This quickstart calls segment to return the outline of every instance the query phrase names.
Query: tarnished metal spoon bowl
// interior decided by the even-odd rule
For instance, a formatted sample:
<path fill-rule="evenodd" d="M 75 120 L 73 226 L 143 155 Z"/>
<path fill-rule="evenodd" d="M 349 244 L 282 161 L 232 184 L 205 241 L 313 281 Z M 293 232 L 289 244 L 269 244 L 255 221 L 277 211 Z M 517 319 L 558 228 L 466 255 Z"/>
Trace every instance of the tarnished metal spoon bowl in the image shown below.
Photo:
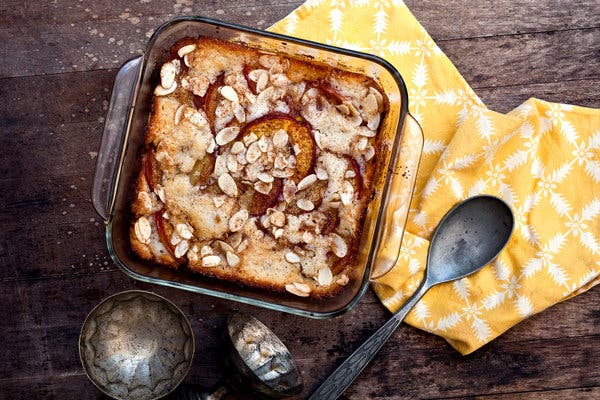
<path fill-rule="evenodd" d="M 121 400 L 151 400 L 161 398 L 174 390 L 185 377 L 190 368 L 194 353 L 194 338 L 189 322 L 181 310 L 168 300 L 151 292 L 134 290 L 118 293 L 104 300 L 89 313 L 82 328 L 79 340 L 79 351 L 82 364 L 87 375 L 96 386 L 108 396 Z"/>

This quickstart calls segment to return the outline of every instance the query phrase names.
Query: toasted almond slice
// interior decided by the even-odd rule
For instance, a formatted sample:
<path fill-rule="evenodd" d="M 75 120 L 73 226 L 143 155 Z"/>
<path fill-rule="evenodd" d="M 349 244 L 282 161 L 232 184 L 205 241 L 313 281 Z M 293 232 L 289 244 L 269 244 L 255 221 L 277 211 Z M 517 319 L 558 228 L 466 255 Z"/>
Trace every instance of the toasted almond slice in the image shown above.
<path fill-rule="evenodd" d="M 295 195 L 297 191 L 297 187 L 294 181 L 290 180 L 286 180 L 284 181 L 283 194 L 284 200 L 288 203 L 289 203 L 293 200 Z"/>
<path fill-rule="evenodd" d="M 240 130 L 239 127 L 235 126 L 230 126 L 232 127 L 226 127 L 220 130 L 217 134 L 215 140 L 216 138 L 216 143 L 221 146 L 228 144 L 230 142 L 235 139 L 238 135 Z"/>
<path fill-rule="evenodd" d="M 254 189 L 260 193 L 264 194 L 268 194 L 271 192 L 273 185 L 272 183 L 267 183 L 262 181 L 258 181 L 253 184 Z"/>
<path fill-rule="evenodd" d="M 175 246 L 176 245 L 181 242 L 182 239 L 181 238 L 176 232 L 174 232 L 171 237 L 170 243 Z"/>
<path fill-rule="evenodd" d="M 257 93 L 261 93 L 264 91 L 268 84 L 269 78 L 268 73 L 264 72 L 266 73 L 260 75 L 257 80 L 256 85 L 256 91 Z"/>
<path fill-rule="evenodd" d="M 305 231 L 302 235 L 302 241 L 305 243 L 312 243 L 314 240 L 314 236 L 311 232 Z"/>
<path fill-rule="evenodd" d="M 244 107 L 240 104 L 238 103 L 234 103 L 233 110 L 234 115 L 236 119 L 239 123 L 244 123 L 246 120 L 246 116 Z"/>
<path fill-rule="evenodd" d="M 261 136 L 257 142 L 259 149 L 264 153 L 268 151 L 269 143 L 269 141 L 267 137 L 263 135 L 264 136 Z"/>
<path fill-rule="evenodd" d="M 172 85 L 169 88 L 165 88 L 161 85 L 157 85 L 157 86 L 154 91 L 155 96 L 165 96 L 174 92 L 177 87 L 177 82 L 174 81 Z"/>
<path fill-rule="evenodd" d="M 342 286 L 345 286 L 347 283 L 348 285 L 349 280 L 348 276 L 344 274 L 341 274 L 336 281 L 336 283 Z"/>
<path fill-rule="evenodd" d="M 202 258 L 202 265 L 205 267 L 214 267 L 218 266 L 221 262 L 221 258 L 219 256 L 215 255 L 207 255 Z"/>
<path fill-rule="evenodd" d="M 248 73 L 248 77 L 251 81 L 256 82 L 257 82 L 261 75 L 269 73 L 264 69 L 256 69 L 254 70 L 253 70 Z"/>
<path fill-rule="evenodd" d="M 229 196 L 233 197 L 237 197 L 238 193 L 238 189 L 234 179 L 228 173 L 224 173 L 219 176 L 218 181 L 218 186 L 223 192 Z"/>
<path fill-rule="evenodd" d="M 313 136 L 314 139 L 316 144 L 319 149 L 323 150 L 322 142 L 321 139 L 321 135 L 320 131 L 316 130 L 312 130 Z"/>
<path fill-rule="evenodd" d="M 353 185 L 349 182 L 348 181 L 344 181 L 342 185 L 342 191 L 340 194 L 340 198 L 342 202 L 344 205 L 348 205 L 351 203 L 354 196 L 354 189 Z"/>
<path fill-rule="evenodd" d="M 377 103 L 378 107 L 378 111 L 382 109 L 384 105 L 384 102 L 382 94 L 379 91 L 372 87 L 369 88 L 369 93 L 375 96 Z"/>
<path fill-rule="evenodd" d="M 180 105 L 176 111 L 174 119 L 174 124 L 177 125 L 180 123 L 183 112 L 186 106 L 184 105 Z"/>
<path fill-rule="evenodd" d="M 278 148 L 282 148 L 287 144 L 289 140 L 289 136 L 285 130 L 281 129 L 280 129 L 274 133 L 272 139 L 274 147 Z"/>
<path fill-rule="evenodd" d="M 287 291 L 290 293 L 300 297 L 308 297 L 310 293 L 306 293 L 297 289 L 294 284 L 286 284 L 285 287 L 286 291 Z"/>
<path fill-rule="evenodd" d="M 228 240 L 230 245 L 234 248 L 237 248 L 241 242 L 243 237 L 242 234 L 242 233 L 237 232 L 239 233 L 235 233 L 229 236 Z"/>
<path fill-rule="evenodd" d="M 190 44 L 188 45 L 182 46 L 182 47 L 178 49 L 177 53 L 179 57 L 183 57 L 196 49 L 196 44 Z"/>
<path fill-rule="evenodd" d="M 222 155 L 218 155 L 215 160 L 215 164 L 213 172 L 213 176 L 217 177 L 217 178 L 224 174 L 228 172 L 227 165 L 227 160 L 226 156 Z"/>
<path fill-rule="evenodd" d="M 188 240 L 192 238 L 193 236 L 193 229 L 189 224 L 185 223 L 181 223 L 176 225 L 175 229 L 178 234 L 184 239 Z"/>
<path fill-rule="evenodd" d="M 214 138 L 211 137 L 209 143 L 208 148 L 207 146 L 206 152 L 210 154 L 214 153 L 214 150 L 215 152 L 217 146 L 215 141 Z"/>
<path fill-rule="evenodd" d="M 377 114 L 379 110 L 379 108 L 376 96 L 372 93 L 369 93 L 364 100 L 363 105 L 363 109 L 366 114 L 370 116 Z"/>
<path fill-rule="evenodd" d="M 174 255 L 176 258 L 180 258 L 184 256 L 187 252 L 189 248 L 189 242 L 185 240 L 181 240 L 176 246 L 174 250 Z"/>
<path fill-rule="evenodd" d="M 169 220 L 169 216 L 168 212 L 165 211 L 163 214 L 163 218 L 167 220 Z"/>
<path fill-rule="evenodd" d="M 240 259 L 237 255 L 230 251 L 229 250 L 226 254 L 226 257 L 228 265 L 233 267 L 238 265 L 240 261 Z"/>
<path fill-rule="evenodd" d="M 285 253 L 285 260 L 291 263 L 299 263 L 300 261 L 300 260 L 299 256 L 295 253 L 291 251 L 289 251 Z"/>
<path fill-rule="evenodd" d="M 373 117 L 369 118 L 368 123 L 367 121 L 367 126 L 370 130 L 375 131 L 378 129 L 380 122 L 381 115 L 379 114 L 375 114 Z"/>
<path fill-rule="evenodd" d="M 201 248 L 200 253 L 203 258 L 205 256 L 214 254 L 213 250 L 209 245 L 205 245 Z"/>
<path fill-rule="evenodd" d="M 223 252 L 234 252 L 234 248 L 229 244 L 228 243 L 221 240 L 216 240 L 215 242 Z"/>
<path fill-rule="evenodd" d="M 227 167 L 229 171 L 234 173 L 238 171 L 239 167 L 239 165 L 237 161 L 235 156 L 230 154 L 230 155 L 227 156 Z"/>
<path fill-rule="evenodd" d="M 289 165 L 285 156 L 281 154 L 279 154 L 275 157 L 274 161 L 273 166 L 275 169 L 284 169 Z"/>
<path fill-rule="evenodd" d="M 244 251 L 247 247 L 249 242 L 248 243 L 248 239 L 243 239 L 237 247 L 237 252 L 240 253 Z"/>
<path fill-rule="evenodd" d="M 271 226 L 269 217 L 267 215 L 263 215 L 260 217 L 260 221 L 262 225 L 264 228 L 269 229 L 270 227 Z"/>
<path fill-rule="evenodd" d="M 272 171 L 273 176 L 277 178 L 288 178 L 294 175 L 294 172 L 291 170 L 282 170 L 276 169 Z"/>
<path fill-rule="evenodd" d="M 249 214 L 247 210 L 241 210 L 237 212 L 230 218 L 228 225 L 229 225 L 229 230 L 233 232 L 237 232 L 238 231 L 244 226 L 247 221 L 249 217 Z"/>
<path fill-rule="evenodd" d="M 231 153 L 236 155 L 242 153 L 245 149 L 245 147 L 243 143 L 238 141 L 238 142 L 233 143 L 230 150 Z"/>
<path fill-rule="evenodd" d="M 196 245 L 195 244 L 188 250 L 187 255 L 187 257 L 190 262 L 197 262 L 198 260 L 198 249 Z"/>
<path fill-rule="evenodd" d="M 347 170 L 345 173 L 345 178 L 352 178 L 356 177 L 356 174 L 354 170 Z"/>
<path fill-rule="evenodd" d="M 342 258 L 346 256 L 348 251 L 348 248 L 346 243 L 342 237 L 335 233 L 331 233 L 332 243 L 332 249 L 334 253 L 337 257 Z"/>
<path fill-rule="evenodd" d="M 146 244 L 150 243 L 150 239 L 152 231 L 152 229 L 149 221 L 146 217 L 142 216 L 137 221 L 134 226 L 134 232 L 138 240 L 142 243 Z"/>
<path fill-rule="evenodd" d="M 346 116 L 350 115 L 350 111 L 347 105 L 345 104 L 340 104 L 336 106 L 337 110 L 341 112 L 340 113 Z"/>
<path fill-rule="evenodd" d="M 208 78 L 204 76 L 197 76 L 193 77 L 190 77 L 188 80 L 189 87 L 194 95 L 204 97 L 210 85 L 210 82 Z M 183 85 L 183 79 L 182 81 L 182 87 Z"/>
<path fill-rule="evenodd" d="M 360 138 L 356 144 L 356 149 L 361 152 L 365 151 L 368 145 L 368 140 L 366 137 L 362 137 L 361 140 Z"/>
<path fill-rule="evenodd" d="M 235 103 L 239 103 L 239 97 L 237 93 L 231 86 L 227 85 L 221 87 L 219 91 L 223 97 L 230 101 Z"/>
<path fill-rule="evenodd" d="M 280 228 L 284 226 L 286 221 L 286 217 L 284 213 L 280 211 L 274 211 L 270 216 L 269 218 L 271 223 L 275 226 Z"/>
<path fill-rule="evenodd" d="M 224 204 L 225 200 L 221 197 L 213 197 L 213 202 L 216 208 L 219 208 Z"/>
<path fill-rule="evenodd" d="M 279 63 L 279 58 L 277 55 L 273 54 L 264 54 L 259 57 L 259 64 L 266 68 L 270 68 L 274 65 L 278 63 Z"/>
<path fill-rule="evenodd" d="M 248 148 L 246 154 L 246 159 L 248 163 L 253 163 L 257 161 L 261 156 L 262 152 L 256 142 L 253 142 Z"/>
<path fill-rule="evenodd" d="M 257 178 L 261 181 L 266 183 L 270 183 L 274 181 L 274 180 L 273 176 L 269 174 L 264 172 L 261 172 L 257 174 Z"/>
<path fill-rule="evenodd" d="M 143 212 L 151 212 L 152 210 L 153 204 L 152 199 L 149 193 L 144 191 L 142 191 L 138 193 L 138 199 L 140 202 L 142 206 L 143 210 Z"/>
<path fill-rule="evenodd" d="M 176 84 L 175 80 L 176 74 L 177 76 L 178 70 L 177 65 L 172 62 L 168 62 L 163 64 L 160 71 L 160 75 L 161 81 L 160 85 L 165 89 L 167 89 L 173 86 L 173 84 Z"/>
<path fill-rule="evenodd" d="M 377 133 L 372 130 L 367 128 L 365 130 L 364 127 L 360 127 L 363 128 L 358 130 L 358 134 L 364 137 L 370 138 L 375 136 L 376 134 Z"/>
<path fill-rule="evenodd" d="M 310 174 L 302 179 L 297 185 L 297 190 L 300 191 L 312 185 L 313 184 L 317 181 L 317 175 L 315 174 Z"/>
<path fill-rule="evenodd" d="M 283 236 L 284 231 L 285 230 L 281 228 L 277 228 L 273 230 L 273 235 L 275 239 L 278 239 Z"/>
<path fill-rule="evenodd" d="M 374 157 L 375 153 L 375 149 L 371 146 L 369 145 L 366 149 L 364 155 L 365 160 L 368 161 L 372 159 Z"/>
<path fill-rule="evenodd" d="M 296 289 L 304 293 L 309 294 L 311 291 L 310 287 L 304 283 L 294 282 L 293 284 Z"/>
<path fill-rule="evenodd" d="M 324 286 L 330 286 L 333 281 L 333 276 L 332 272 L 328 267 L 320 268 L 317 279 L 319 285 Z"/>
<path fill-rule="evenodd" d="M 314 209 L 314 205 L 312 201 L 305 199 L 298 199 L 296 203 L 299 209 L 306 211 L 310 211 Z"/>
<path fill-rule="evenodd" d="M 245 135 L 242 139 L 242 140 L 245 146 L 247 147 L 252 143 L 258 140 L 258 138 L 255 133 L 251 133 L 247 135 Z"/>
<path fill-rule="evenodd" d="M 285 74 L 281 73 L 277 73 L 272 75 L 270 80 L 273 85 L 278 86 L 283 86 L 289 83 L 289 79 L 288 78 Z"/>
<path fill-rule="evenodd" d="M 208 125 L 208 121 L 202 112 L 201 112 L 190 107 L 186 107 L 183 112 L 183 116 L 190 121 L 190 122 L 199 127 L 204 127 Z"/>
<path fill-rule="evenodd" d="M 190 54 L 186 54 L 185 56 L 184 54 L 183 60 L 184 58 L 184 63 L 187 67 L 191 67 L 190 56 Z"/>
<path fill-rule="evenodd" d="M 329 177 L 327 170 L 321 167 L 317 167 L 316 171 L 316 175 L 319 180 L 327 180 Z"/>

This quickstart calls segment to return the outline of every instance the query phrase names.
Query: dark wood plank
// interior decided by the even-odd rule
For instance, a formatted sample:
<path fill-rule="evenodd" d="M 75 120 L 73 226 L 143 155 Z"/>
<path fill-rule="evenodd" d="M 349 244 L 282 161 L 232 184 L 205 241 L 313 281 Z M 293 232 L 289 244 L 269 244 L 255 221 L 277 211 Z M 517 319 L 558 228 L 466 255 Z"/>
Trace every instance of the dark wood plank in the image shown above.
<path fill-rule="evenodd" d="M 498 395 L 486 395 L 473 397 L 473 399 L 484 400 L 490 399 L 501 400 L 513 400 L 517 399 L 526 400 L 562 400 L 566 399 L 589 400 L 594 400 L 600 398 L 600 387 L 589 387 L 585 388 L 580 388 L 557 390 L 546 390 L 526 392 L 513 393 Z"/>

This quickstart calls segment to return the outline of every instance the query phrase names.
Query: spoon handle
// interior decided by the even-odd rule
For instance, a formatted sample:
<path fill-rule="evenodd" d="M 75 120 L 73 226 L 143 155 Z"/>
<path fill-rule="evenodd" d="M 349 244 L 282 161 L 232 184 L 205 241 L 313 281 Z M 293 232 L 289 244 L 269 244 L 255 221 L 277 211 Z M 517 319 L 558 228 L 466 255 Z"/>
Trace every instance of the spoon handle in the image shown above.
<path fill-rule="evenodd" d="M 350 385 L 371 360 L 387 340 L 393 333 L 408 313 L 431 286 L 425 280 L 417 290 L 400 308 L 390 319 L 373 334 L 344 361 L 317 389 L 308 400 L 336 400 Z"/>

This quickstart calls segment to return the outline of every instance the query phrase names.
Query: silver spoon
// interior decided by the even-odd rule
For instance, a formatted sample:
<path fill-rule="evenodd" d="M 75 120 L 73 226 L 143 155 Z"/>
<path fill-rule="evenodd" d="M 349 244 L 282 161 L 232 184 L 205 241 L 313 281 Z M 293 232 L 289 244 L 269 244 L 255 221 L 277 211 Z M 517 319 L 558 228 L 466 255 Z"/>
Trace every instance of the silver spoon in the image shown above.
<path fill-rule="evenodd" d="M 493 196 L 482 195 L 469 198 L 452 208 L 439 223 L 433 235 L 429 249 L 425 278 L 416 291 L 392 317 L 356 350 L 330 375 L 312 395 L 309 400 L 336 400 L 356 378 L 400 324 L 408 313 L 432 286 L 462 278 L 475 272 L 492 261 L 504 247 L 512 233 L 514 218 L 511 210 L 505 202 Z"/>

